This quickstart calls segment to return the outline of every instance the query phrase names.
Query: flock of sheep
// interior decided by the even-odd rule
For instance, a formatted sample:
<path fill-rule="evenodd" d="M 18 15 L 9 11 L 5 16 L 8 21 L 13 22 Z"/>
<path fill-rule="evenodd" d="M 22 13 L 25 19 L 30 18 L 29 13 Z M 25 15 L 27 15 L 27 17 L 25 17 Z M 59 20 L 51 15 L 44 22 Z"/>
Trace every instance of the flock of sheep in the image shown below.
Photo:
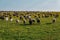
<path fill-rule="evenodd" d="M 38 24 L 41 23 L 41 18 L 40 20 L 41 17 L 44 18 L 52 17 L 53 15 L 52 23 L 55 23 L 56 22 L 56 18 L 60 16 L 56 13 L 57 14 L 45 13 L 41 13 L 43 14 L 37 13 L 39 14 L 35 13 L 28 13 L 30 12 L 24 13 L 19 13 L 15 12 L 11 15 L 10 13 L 4 13 L 1 15 L 0 13 L 0 19 L 2 20 L 11 21 L 11 22 L 15 20 L 16 23 L 20 23 L 22 20 L 23 24 L 26 24 L 27 20 L 31 26 L 34 22 L 37 22 Z M 16 17 L 16 21 L 15 19 Z"/>

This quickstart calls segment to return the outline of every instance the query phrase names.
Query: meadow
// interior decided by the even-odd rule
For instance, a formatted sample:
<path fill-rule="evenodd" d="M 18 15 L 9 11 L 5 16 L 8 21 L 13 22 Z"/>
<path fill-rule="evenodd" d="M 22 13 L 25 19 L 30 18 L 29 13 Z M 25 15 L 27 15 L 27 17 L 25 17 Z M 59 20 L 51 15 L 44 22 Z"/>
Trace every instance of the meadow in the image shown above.
<path fill-rule="evenodd" d="M 0 40 L 60 40 L 60 16 L 59 16 L 56 21 L 55 23 L 51 23 L 51 21 L 52 17 L 46 18 L 41 18 L 41 23 L 40 24 L 36 23 L 35 23 L 31 25 L 28 24 L 28 22 L 25 26 L 23 23 L 15 23 L 13 20 L 13 22 L 2 20 L 0 18 Z M 11 12 L 11 14 L 12 14 L 12 13 Z M 60 15 L 60 14 L 59 13 L 59 15 Z"/>

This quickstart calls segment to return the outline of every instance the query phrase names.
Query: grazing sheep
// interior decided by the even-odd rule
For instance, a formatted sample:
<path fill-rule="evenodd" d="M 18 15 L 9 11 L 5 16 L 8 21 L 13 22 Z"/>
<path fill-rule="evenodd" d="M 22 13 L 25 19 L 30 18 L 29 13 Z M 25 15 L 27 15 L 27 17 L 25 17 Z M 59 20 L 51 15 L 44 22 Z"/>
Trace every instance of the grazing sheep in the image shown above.
<path fill-rule="evenodd" d="M 23 18 L 23 16 L 20 16 L 20 20 L 24 19 Z"/>
<path fill-rule="evenodd" d="M 40 19 L 37 17 L 36 19 L 37 23 L 40 23 Z"/>
<path fill-rule="evenodd" d="M 20 21 L 21 20 L 16 20 L 16 23 L 19 23 Z"/>
<path fill-rule="evenodd" d="M 53 18 L 52 23 L 55 23 L 56 22 L 56 18 Z"/>
<path fill-rule="evenodd" d="M 32 16 L 28 15 L 27 18 L 30 19 L 31 17 Z"/>
<path fill-rule="evenodd" d="M 29 22 L 29 24 L 32 25 L 32 19 L 30 17 Z"/>
<path fill-rule="evenodd" d="M 35 19 L 32 19 L 32 22 L 35 23 Z"/>
<path fill-rule="evenodd" d="M 10 20 L 11 21 L 13 21 L 12 17 Z"/>
<path fill-rule="evenodd" d="M 26 20 L 23 20 L 23 24 L 26 24 Z"/>
<path fill-rule="evenodd" d="M 13 18 L 11 16 L 10 19 L 11 23 L 13 20 Z"/>
<path fill-rule="evenodd" d="M 45 14 L 43 14 L 42 17 L 43 19 L 45 16 Z"/>
<path fill-rule="evenodd" d="M 9 19 L 7 15 L 5 19 L 6 19 L 7 22 Z"/>

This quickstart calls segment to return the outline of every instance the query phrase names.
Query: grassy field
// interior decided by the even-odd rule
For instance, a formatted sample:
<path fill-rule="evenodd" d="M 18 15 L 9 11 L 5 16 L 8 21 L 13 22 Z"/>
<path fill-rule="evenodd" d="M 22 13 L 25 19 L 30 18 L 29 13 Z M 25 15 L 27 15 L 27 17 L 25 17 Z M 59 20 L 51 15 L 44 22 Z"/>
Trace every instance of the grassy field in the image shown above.
<path fill-rule="evenodd" d="M 50 17 L 48 18 L 41 18 L 41 24 L 38 24 L 36 23 L 32 25 L 28 25 L 28 24 L 25 25 L 21 23 L 17 23 L 3 20 L 0 20 L 0 40 L 60 40 L 60 17 L 58 17 L 56 23 L 50 24 L 51 23 L 51 19 L 53 18 Z"/>

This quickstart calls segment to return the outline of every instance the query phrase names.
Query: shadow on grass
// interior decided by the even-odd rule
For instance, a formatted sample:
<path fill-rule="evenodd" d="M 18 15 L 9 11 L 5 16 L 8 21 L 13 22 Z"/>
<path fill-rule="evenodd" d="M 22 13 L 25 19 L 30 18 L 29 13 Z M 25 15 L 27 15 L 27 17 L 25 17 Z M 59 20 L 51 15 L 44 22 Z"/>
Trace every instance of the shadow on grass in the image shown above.
<path fill-rule="evenodd" d="M 18 24 L 22 26 L 29 25 L 31 24 L 29 24 Z"/>
<path fill-rule="evenodd" d="M 36 23 L 32 24 L 25 23 L 27 24 L 19 23 L 10 23 L 10 25 L 21 26 L 31 26 L 35 25 L 33 26 L 38 25 L 42 25 L 39 23 L 40 24 Z"/>
<path fill-rule="evenodd" d="M 33 26 L 38 25 L 42 25 L 40 24 L 20 24 L 18 25 L 25 26 L 32 26 L 35 25 Z"/>
<path fill-rule="evenodd" d="M 46 23 L 46 25 L 49 25 L 53 23 L 51 23 Z"/>

